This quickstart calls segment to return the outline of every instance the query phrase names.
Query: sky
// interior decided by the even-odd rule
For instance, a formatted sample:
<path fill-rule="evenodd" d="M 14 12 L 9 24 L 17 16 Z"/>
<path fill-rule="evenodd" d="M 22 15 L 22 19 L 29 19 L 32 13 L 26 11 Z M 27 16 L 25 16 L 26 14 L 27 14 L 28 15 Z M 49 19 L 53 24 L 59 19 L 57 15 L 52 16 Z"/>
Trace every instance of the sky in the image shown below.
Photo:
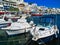
<path fill-rule="evenodd" d="M 35 3 L 37 3 L 38 6 L 44 6 L 52 8 L 60 8 L 60 0 L 24 0 L 25 2 L 32 3 L 30 2 Z"/>

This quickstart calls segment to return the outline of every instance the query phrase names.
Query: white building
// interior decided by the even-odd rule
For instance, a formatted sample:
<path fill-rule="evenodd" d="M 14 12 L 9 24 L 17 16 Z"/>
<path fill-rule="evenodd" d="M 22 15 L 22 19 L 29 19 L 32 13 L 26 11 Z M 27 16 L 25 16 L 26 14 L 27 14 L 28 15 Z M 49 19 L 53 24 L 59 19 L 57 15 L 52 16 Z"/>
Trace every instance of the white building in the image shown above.
<path fill-rule="evenodd" d="M 25 1 L 23 0 L 5 0 L 8 1 L 12 2 L 21 3 Z"/>
<path fill-rule="evenodd" d="M 0 0 L 0 11 L 3 10 L 4 10 L 3 2 L 2 1 L 4 0 Z"/>
<path fill-rule="evenodd" d="M 0 4 L 0 11 L 3 10 L 4 10 L 4 8 L 2 4 Z"/>
<path fill-rule="evenodd" d="M 0 0 L 1 3 L 3 0 Z"/>

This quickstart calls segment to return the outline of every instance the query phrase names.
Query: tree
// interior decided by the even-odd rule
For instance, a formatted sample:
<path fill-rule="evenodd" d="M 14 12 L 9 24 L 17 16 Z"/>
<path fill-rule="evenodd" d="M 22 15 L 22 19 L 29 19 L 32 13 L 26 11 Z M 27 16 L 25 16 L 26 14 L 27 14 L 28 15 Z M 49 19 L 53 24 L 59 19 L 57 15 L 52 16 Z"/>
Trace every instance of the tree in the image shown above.
<path fill-rule="evenodd" d="M 19 11 L 19 9 L 17 8 L 15 8 L 11 6 L 8 10 L 9 11 Z"/>

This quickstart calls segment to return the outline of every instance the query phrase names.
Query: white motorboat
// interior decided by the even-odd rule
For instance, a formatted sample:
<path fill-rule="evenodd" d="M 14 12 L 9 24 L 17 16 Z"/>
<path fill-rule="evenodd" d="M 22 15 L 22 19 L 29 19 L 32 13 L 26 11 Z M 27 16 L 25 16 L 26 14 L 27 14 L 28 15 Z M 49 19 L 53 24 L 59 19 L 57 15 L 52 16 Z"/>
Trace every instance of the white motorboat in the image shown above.
<path fill-rule="evenodd" d="M 56 29 L 55 28 L 54 30 L 54 26 L 49 26 L 45 27 L 41 26 L 37 26 L 32 29 L 34 30 L 31 30 L 31 34 L 33 35 L 32 41 L 33 40 L 37 41 L 39 38 L 45 38 L 53 35 L 56 34 L 57 31 L 59 34 L 59 31 L 57 27 L 55 27 Z M 56 37 L 57 37 L 57 36 L 56 35 Z"/>
<path fill-rule="evenodd" d="M 33 37 L 32 38 L 33 41 L 37 41 L 39 44 L 46 43 L 52 40 L 53 38 L 57 38 L 59 33 L 59 30 L 58 30 L 57 25 L 54 25 L 52 24 L 53 21 L 49 19 L 49 17 L 45 19 L 43 16 L 43 19 L 40 20 L 40 23 L 42 21 L 42 25 L 41 24 L 33 27 L 33 29 L 30 32 Z M 50 23 L 48 23 L 50 21 Z M 45 23 L 47 23 L 47 25 Z M 54 23 L 56 23 L 54 22 Z M 44 19 L 44 20 L 43 19 Z M 47 20 L 46 20 L 47 19 Z M 44 20 L 45 20 L 45 21 Z M 47 21 L 47 22 L 46 22 Z"/>
<path fill-rule="evenodd" d="M 21 18 L 20 20 L 19 18 L 17 22 L 12 22 L 11 26 L 5 28 L 1 28 L 1 29 L 6 30 L 7 34 L 10 35 L 14 35 L 23 33 L 28 32 L 31 28 L 30 24 L 27 23 L 25 18 Z"/>

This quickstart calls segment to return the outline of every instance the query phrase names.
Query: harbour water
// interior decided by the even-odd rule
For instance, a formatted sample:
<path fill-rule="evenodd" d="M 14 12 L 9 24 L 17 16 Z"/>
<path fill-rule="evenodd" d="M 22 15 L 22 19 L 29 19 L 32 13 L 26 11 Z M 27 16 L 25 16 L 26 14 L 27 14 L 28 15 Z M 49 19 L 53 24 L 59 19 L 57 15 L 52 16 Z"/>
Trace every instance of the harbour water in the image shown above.
<path fill-rule="evenodd" d="M 0 30 L 0 45 L 38 45 L 37 42 L 35 42 L 31 40 L 29 39 L 31 39 L 31 35 L 29 33 L 16 35 L 14 36 L 8 36 L 5 32 L 5 31 Z M 60 31 L 60 14 L 54 14 L 56 15 L 50 14 L 52 15 L 43 15 L 46 17 L 54 17 L 56 19 L 55 24 L 57 24 L 57 25 Z M 53 40 L 47 43 L 41 44 L 44 45 L 60 45 L 60 33 L 59 36 L 57 39 L 53 39 Z M 33 19 L 35 24 L 39 25 L 37 24 L 39 24 L 39 20 L 40 16 L 38 16 L 32 17 L 34 16 L 30 17 L 27 19 L 28 22 Z"/>

